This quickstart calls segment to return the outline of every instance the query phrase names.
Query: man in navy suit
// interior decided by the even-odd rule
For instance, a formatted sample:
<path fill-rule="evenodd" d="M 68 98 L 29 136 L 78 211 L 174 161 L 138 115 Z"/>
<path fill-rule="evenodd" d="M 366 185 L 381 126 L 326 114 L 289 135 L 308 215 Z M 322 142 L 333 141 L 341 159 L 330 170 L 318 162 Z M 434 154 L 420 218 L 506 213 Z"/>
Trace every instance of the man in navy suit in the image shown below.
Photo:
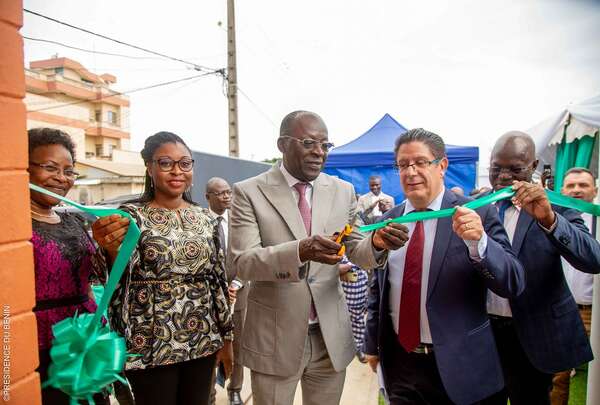
<path fill-rule="evenodd" d="M 496 204 L 501 218 L 511 240 L 512 248 L 525 269 L 527 285 L 521 296 L 506 299 L 497 296 L 492 290 L 488 296 L 488 310 L 501 359 L 506 385 L 504 390 L 485 401 L 485 404 L 506 404 L 509 397 L 511 405 L 549 404 L 553 373 L 572 368 L 593 359 L 593 355 L 578 311 L 578 307 L 566 283 L 561 262 L 561 256 L 576 269 L 589 273 L 598 273 L 600 269 L 600 245 L 589 233 L 582 218 L 577 211 L 551 205 L 541 185 L 531 183 L 533 173 L 539 163 L 535 158 L 535 145 L 531 137 L 524 133 L 513 131 L 502 136 L 496 143 L 492 151 L 489 174 L 491 186 L 496 190 L 512 185 L 516 193 L 512 201 L 506 200 Z"/>
<path fill-rule="evenodd" d="M 493 206 L 487 206 L 474 211 L 461 206 L 469 200 L 445 189 L 443 180 L 448 164 L 443 140 L 436 134 L 420 129 L 412 129 L 398 138 L 395 145 L 395 156 L 401 183 L 407 201 L 387 212 L 383 219 L 396 217 L 410 212 L 457 208 L 453 216 L 408 224 L 406 231 L 410 237 L 408 243 L 400 249 L 390 253 L 386 266 L 376 271 L 370 298 L 364 349 L 372 369 L 381 361 L 386 390 L 392 404 L 472 404 L 502 389 L 504 385 L 500 363 L 486 309 L 486 295 L 488 287 L 502 297 L 516 297 L 525 286 L 523 268 L 511 251 L 508 238 Z"/>

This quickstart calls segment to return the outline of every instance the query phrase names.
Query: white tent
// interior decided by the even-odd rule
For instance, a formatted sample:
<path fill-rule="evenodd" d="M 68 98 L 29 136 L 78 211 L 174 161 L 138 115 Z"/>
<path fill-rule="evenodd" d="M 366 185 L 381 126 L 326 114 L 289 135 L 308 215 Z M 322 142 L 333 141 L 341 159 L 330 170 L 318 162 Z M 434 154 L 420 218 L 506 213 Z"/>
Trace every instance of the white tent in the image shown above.
<path fill-rule="evenodd" d="M 580 102 L 575 102 L 568 105 L 562 110 L 527 131 L 534 139 L 536 143 L 536 148 L 540 162 L 539 168 L 542 168 L 545 163 L 554 166 L 557 147 L 561 142 L 565 123 L 570 120 L 566 136 L 566 141 L 571 142 L 584 136 L 596 133 L 600 127 L 600 94 Z M 593 155 L 591 170 L 597 174 L 598 162 L 597 155 Z"/>

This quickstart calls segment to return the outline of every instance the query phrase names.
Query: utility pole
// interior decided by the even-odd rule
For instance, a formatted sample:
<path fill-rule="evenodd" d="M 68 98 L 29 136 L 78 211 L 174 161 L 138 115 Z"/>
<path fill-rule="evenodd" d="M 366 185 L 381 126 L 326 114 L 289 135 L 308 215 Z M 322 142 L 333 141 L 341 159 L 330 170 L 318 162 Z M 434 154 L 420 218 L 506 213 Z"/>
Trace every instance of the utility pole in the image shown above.
<path fill-rule="evenodd" d="M 237 91 L 237 76 L 236 53 L 235 20 L 234 0 L 227 0 L 227 19 L 228 47 L 227 89 L 228 105 L 229 133 L 229 156 L 234 157 L 239 157 L 239 145 L 238 122 Z"/>

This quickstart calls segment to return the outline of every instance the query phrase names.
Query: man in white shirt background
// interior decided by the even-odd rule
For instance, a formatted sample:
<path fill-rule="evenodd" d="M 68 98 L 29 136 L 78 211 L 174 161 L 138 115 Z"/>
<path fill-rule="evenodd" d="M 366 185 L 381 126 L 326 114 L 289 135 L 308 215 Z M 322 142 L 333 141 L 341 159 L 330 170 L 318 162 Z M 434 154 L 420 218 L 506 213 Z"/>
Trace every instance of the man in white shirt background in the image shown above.
<path fill-rule="evenodd" d="M 579 308 L 579 311 L 586 331 L 589 337 L 591 328 L 591 319 L 594 275 L 582 272 L 576 269 L 563 259 L 562 263 L 567 283 Z M 586 201 L 591 203 L 595 200 L 598 190 L 595 184 L 595 180 L 592 173 L 588 169 L 576 167 L 567 171 L 564 177 L 561 193 L 568 196 Z M 555 374 L 553 381 L 553 389 L 551 395 L 551 399 L 552 405 L 568 405 L 571 369 Z M 586 225 L 591 232 L 595 237 L 596 222 L 596 218 L 587 213 L 582 213 L 581 215 Z"/>
<path fill-rule="evenodd" d="M 369 179 L 369 186 L 370 192 L 361 196 L 358 201 L 357 211 L 363 215 L 363 220 L 367 223 L 380 216 L 394 206 L 394 198 L 382 192 L 381 180 L 381 176 L 377 175 L 372 175 Z"/>

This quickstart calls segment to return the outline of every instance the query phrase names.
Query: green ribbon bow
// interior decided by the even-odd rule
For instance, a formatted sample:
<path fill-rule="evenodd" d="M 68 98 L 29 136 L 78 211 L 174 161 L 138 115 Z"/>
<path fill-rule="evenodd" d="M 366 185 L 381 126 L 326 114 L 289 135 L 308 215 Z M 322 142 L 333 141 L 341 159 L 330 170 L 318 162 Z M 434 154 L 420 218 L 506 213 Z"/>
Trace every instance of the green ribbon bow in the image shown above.
<path fill-rule="evenodd" d="M 125 340 L 102 322 L 102 317 L 106 312 L 111 298 L 135 248 L 141 232 L 130 214 L 117 209 L 84 206 L 33 184 L 29 184 L 30 189 L 48 195 L 93 215 L 100 217 L 116 214 L 130 218 L 128 229 L 112 268 L 98 307 L 95 313 L 77 314 L 73 317 L 62 320 L 52 327 L 54 338 L 50 352 L 52 363 L 48 369 L 49 378 L 42 387 L 52 386 L 68 394 L 71 398 L 71 404 L 75 405 L 80 400 L 86 400 L 93 405 L 92 396 L 116 380 L 125 381 L 119 374 L 123 369 L 127 356 Z"/>
<path fill-rule="evenodd" d="M 384 227 L 390 223 L 407 223 L 452 216 L 457 209 L 455 207 L 435 211 L 412 212 L 402 216 L 376 223 L 359 227 L 359 232 L 367 232 L 379 229 Z M 552 204 L 568 208 L 572 208 L 582 212 L 589 213 L 595 216 L 600 216 L 600 205 L 596 205 L 585 201 L 565 196 L 557 192 L 550 190 L 545 190 L 549 200 Z M 507 187 L 496 192 L 475 200 L 470 201 L 462 206 L 474 210 L 495 202 L 513 197 L 515 193 L 512 187 Z"/>

